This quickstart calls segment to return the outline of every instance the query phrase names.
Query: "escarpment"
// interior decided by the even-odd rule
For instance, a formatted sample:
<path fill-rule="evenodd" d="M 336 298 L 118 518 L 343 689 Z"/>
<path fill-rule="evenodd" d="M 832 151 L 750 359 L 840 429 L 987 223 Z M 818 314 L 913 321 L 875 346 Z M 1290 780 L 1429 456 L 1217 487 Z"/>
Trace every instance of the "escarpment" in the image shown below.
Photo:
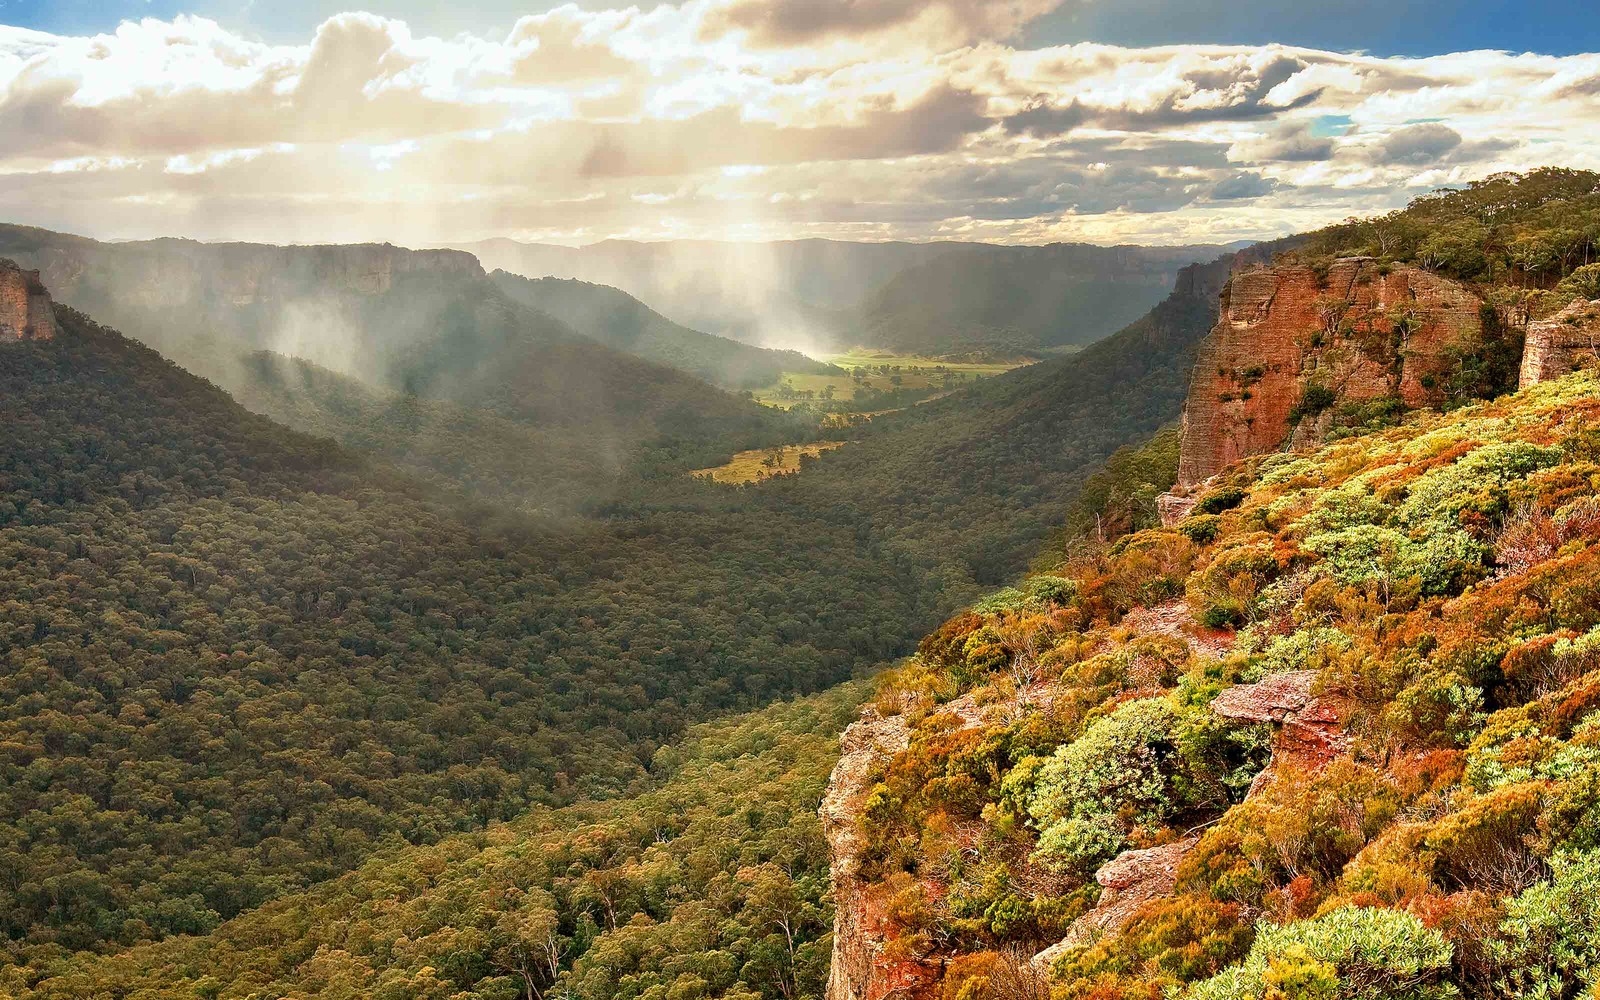
<path fill-rule="evenodd" d="M 1200 483 L 1242 457 L 1277 450 L 1297 435 L 1311 440 L 1319 420 L 1334 405 L 1393 399 L 1410 408 L 1436 403 L 1443 397 L 1439 381 L 1448 368 L 1452 351 L 1482 334 L 1481 301 L 1467 286 L 1416 267 L 1360 257 L 1337 259 L 1326 271 L 1300 262 L 1248 267 L 1235 272 L 1223 291 L 1218 323 L 1198 351 L 1185 413 L 1179 484 Z"/>
<path fill-rule="evenodd" d="M 483 270 L 476 258 L 465 252 L 449 250 L 412 250 L 387 244 L 284 246 L 240 243 L 210 244 L 172 238 L 122 243 L 110 243 L 16 226 L 0 226 L 0 253 L 39 271 L 43 281 L 63 300 L 86 309 L 107 298 L 123 309 L 163 309 L 258 305 L 318 292 L 370 297 L 388 291 L 401 275 L 433 274 L 483 276 Z"/>
<path fill-rule="evenodd" d="M 32 339 L 37 340 L 52 339 L 55 334 L 54 308 L 50 297 L 37 271 L 24 270 L 11 260 L 0 258 L 0 342 Z"/>

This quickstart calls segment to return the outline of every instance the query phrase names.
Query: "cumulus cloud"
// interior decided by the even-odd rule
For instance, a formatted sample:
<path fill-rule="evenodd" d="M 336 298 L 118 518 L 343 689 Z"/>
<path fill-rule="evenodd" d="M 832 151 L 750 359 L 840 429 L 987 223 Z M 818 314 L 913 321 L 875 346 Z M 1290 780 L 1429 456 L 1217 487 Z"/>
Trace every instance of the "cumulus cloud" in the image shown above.
<path fill-rule="evenodd" d="M 1240 158 L 1251 162 L 1266 163 L 1275 161 L 1286 162 L 1322 162 L 1332 158 L 1335 148 L 1334 139 L 1328 135 L 1315 135 L 1309 123 L 1301 121 L 1278 126 L 1265 136 L 1245 140 L 1238 145 L 1237 152 Z"/>
<path fill-rule="evenodd" d="M 1131 102 L 1125 93 L 1111 92 L 1105 96 L 1113 100 L 1073 97 L 1060 104 L 1047 97 L 1036 97 L 1026 109 L 1005 118 L 1005 127 L 1011 132 L 1046 135 L 1066 133 L 1085 126 L 1122 131 L 1149 131 L 1196 123 L 1222 121 L 1241 121 L 1283 114 L 1308 105 L 1320 97 L 1320 90 L 1301 93 L 1279 104 L 1274 97 L 1278 88 L 1292 80 L 1308 64 L 1294 56 L 1272 53 L 1265 60 L 1251 54 L 1201 63 L 1148 83 Z"/>
<path fill-rule="evenodd" d="M 1278 186 L 1276 181 L 1253 171 L 1244 171 L 1223 179 L 1214 186 L 1210 193 L 1211 199 L 1218 201 L 1232 201 L 1257 198 L 1269 194 Z"/>
<path fill-rule="evenodd" d="M 128 22 L 109 34 L 74 38 L 0 27 L 0 217 L 121 237 L 177 232 L 208 238 L 443 241 L 501 234 L 550 239 L 676 236 L 938 238 L 1187 242 L 1270 235 L 1393 206 L 1432 186 L 1545 163 L 1600 167 L 1600 142 L 1589 127 L 1600 110 L 1600 57 L 1469 52 L 1424 59 L 1388 59 L 1275 45 L 1130 48 L 1091 44 L 1022 49 L 1017 30 L 1056 5 L 1053 0 L 686 0 L 677 6 L 595 9 L 570 5 L 519 20 L 495 37 L 424 38 L 399 21 L 356 12 L 331 18 L 298 44 L 270 46 L 198 17 Z"/>
<path fill-rule="evenodd" d="M 1375 157 L 1380 163 L 1395 164 L 1428 165 L 1437 161 L 1461 145 L 1463 141 L 1462 135 L 1454 129 L 1440 123 L 1422 123 L 1397 130 L 1381 141 L 1375 148 Z"/>
<path fill-rule="evenodd" d="M 730 31 L 744 32 L 755 44 L 766 46 L 806 45 L 822 40 L 879 35 L 891 31 L 910 31 L 913 35 L 934 37 L 950 45 L 961 45 L 980 39 L 1010 36 L 1030 21 L 1061 6 L 1062 0 L 728 0 L 710 10 L 702 29 L 710 36 Z"/>

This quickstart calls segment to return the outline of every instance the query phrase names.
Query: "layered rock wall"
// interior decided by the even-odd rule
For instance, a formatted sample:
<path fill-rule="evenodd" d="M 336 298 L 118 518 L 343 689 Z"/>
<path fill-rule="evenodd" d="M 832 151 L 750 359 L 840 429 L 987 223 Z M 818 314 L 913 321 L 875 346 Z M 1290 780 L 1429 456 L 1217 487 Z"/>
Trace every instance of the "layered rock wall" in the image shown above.
<path fill-rule="evenodd" d="M 884 717 L 869 707 L 860 720 L 847 728 L 841 739 L 840 757 L 818 811 L 830 850 L 830 874 L 836 909 L 831 965 L 826 1000 L 929 1000 L 936 995 L 940 967 L 910 959 L 887 960 L 884 952 L 896 933 L 888 916 L 882 885 L 863 878 L 861 871 L 865 841 L 861 828 L 865 802 L 873 784 L 872 776 L 878 763 L 905 752 L 909 743 L 909 729 L 903 716 Z"/>
<path fill-rule="evenodd" d="M 1342 258 L 1325 271 L 1294 262 L 1236 269 L 1223 291 L 1218 323 L 1199 349 L 1185 414 L 1178 483 L 1189 486 L 1207 479 L 1240 458 L 1279 449 L 1289 442 L 1298 425 L 1329 405 L 1396 397 L 1407 406 L 1430 405 L 1443 398 L 1437 383 L 1449 364 L 1450 349 L 1481 334 L 1481 300 L 1463 285 L 1408 265 L 1381 265 L 1369 258 Z"/>
<path fill-rule="evenodd" d="M 1586 363 L 1593 363 L 1600 354 L 1600 300 L 1584 301 L 1580 299 L 1552 317 L 1532 323 L 1528 327 L 1518 386 L 1524 387 L 1565 375 Z"/>
<path fill-rule="evenodd" d="M 67 302 L 79 296 L 113 295 L 121 305 L 146 309 L 163 309 L 213 305 L 245 306 L 291 299 L 313 292 L 368 296 L 389 291 L 398 275 L 425 273 L 482 275 L 482 267 L 472 255 L 454 250 L 411 250 L 384 244 L 279 247 L 254 244 L 201 244 L 186 240 L 166 239 L 124 244 L 61 242 L 40 249 L 29 262 L 42 270 L 44 278 Z"/>
<path fill-rule="evenodd" d="M 41 281 L 37 271 L 24 270 L 10 260 L 0 259 L 0 342 L 29 339 L 44 340 L 53 338 L 55 334 L 54 308 L 49 295 Z"/>

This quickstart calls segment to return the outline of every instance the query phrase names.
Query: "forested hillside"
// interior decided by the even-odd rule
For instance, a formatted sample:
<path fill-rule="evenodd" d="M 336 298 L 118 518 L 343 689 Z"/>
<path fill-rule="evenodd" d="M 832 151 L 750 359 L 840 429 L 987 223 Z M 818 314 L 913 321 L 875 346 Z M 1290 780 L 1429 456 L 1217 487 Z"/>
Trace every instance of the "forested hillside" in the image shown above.
<path fill-rule="evenodd" d="M 814 516 L 669 509 L 561 532 L 482 520 L 492 512 L 428 495 L 346 451 L 244 412 L 216 389 L 78 315 L 64 309 L 55 340 L 6 344 L 0 355 L 7 434 L 0 448 L 6 500 L 0 519 L 0 564 L 8 575 L 0 700 L 0 830 L 4 933 L 22 947 L 97 947 L 204 929 L 282 893 L 348 869 L 374 850 L 513 817 L 531 805 L 630 788 L 657 746 L 697 717 L 827 685 L 895 651 L 941 599 L 876 540 Z"/>
<path fill-rule="evenodd" d="M 381 396 L 401 397 L 382 405 L 426 409 L 434 403 L 461 403 L 517 425 L 528 471 L 518 505 L 564 511 L 609 500 L 620 481 L 647 467 L 675 472 L 707 465 L 737 451 L 805 437 L 804 423 L 713 387 L 671 361 L 736 376 L 747 355 L 765 356 L 766 352 L 651 321 L 649 311 L 615 303 L 608 290 L 582 287 L 554 297 L 569 316 L 596 325 L 596 338 L 505 294 L 470 256 L 454 251 L 410 251 L 388 246 L 273 247 L 249 244 L 206 245 L 176 239 L 111 245 L 24 227 L 0 226 L 0 254 L 40 269 L 56 297 L 119 329 L 305 430 L 334 433 L 352 410 L 370 409 Z M 287 369 L 270 372 L 250 356 L 263 350 L 294 357 L 347 377 L 345 381 L 286 379 Z M 390 424 L 368 430 L 411 452 L 438 452 L 431 425 L 413 427 L 415 440 L 401 441 L 407 425 Z"/>
<path fill-rule="evenodd" d="M 1215 295 L 1232 261 L 1228 258 L 1188 269 L 1165 300 L 1137 322 L 1074 356 L 1022 368 L 947 397 L 875 420 L 862 443 L 831 452 L 810 473 L 771 489 L 795 504 L 835 503 L 840 511 L 885 526 L 932 569 L 953 554 L 971 569 L 977 581 L 992 586 L 1009 580 L 1025 566 L 1046 534 L 1058 525 L 1081 483 L 1118 447 L 1145 436 L 1178 417 L 1185 395 L 1194 348 L 1215 320 Z"/>
<path fill-rule="evenodd" d="M 590 338 L 617 349 L 698 376 L 716 384 L 739 388 L 754 388 L 774 384 L 784 372 L 845 374 L 798 352 L 769 350 L 690 329 L 672 322 L 621 290 L 571 279 L 546 278 L 532 279 L 501 270 L 489 275 L 496 286 L 513 299 L 555 317 Z"/>
<path fill-rule="evenodd" d="M 1044 247 L 965 247 L 905 270 L 880 287 L 863 303 L 848 332 L 855 342 L 909 352 L 940 353 L 976 349 L 1009 352 L 1091 343 L 1140 318 L 1170 291 L 1178 267 L 1214 256 L 1220 248 L 1107 248 L 1068 244 Z"/>
<path fill-rule="evenodd" d="M 340 879 L 262 907 L 203 936 L 147 945 L 110 957 L 74 956 L 37 948 L 29 965 L 0 968 L 0 996 L 60 1000 L 93 996 L 157 996 L 179 1000 L 255 997 L 321 997 L 327 1000 L 465 1000 L 565 996 L 585 1000 L 671 996 L 772 997 L 820 996 L 827 974 L 832 909 L 828 900 L 827 859 L 815 808 L 837 752 L 837 734 L 855 712 L 865 691 L 860 683 L 688 732 L 679 744 L 657 752 L 637 798 L 533 811 L 509 823 L 380 856 Z"/>
<path fill-rule="evenodd" d="M 255 358 L 261 384 L 281 383 L 275 406 L 335 386 L 314 409 L 326 428 L 370 457 L 272 425 L 148 350 L 63 307 L 56 339 L 8 344 L 0 352 L 8 427 L 1 465 L 10 502 L 0 530 L 9 576 L 1 748 L 4 927 L 17 961 L 209 930 L 225 919 L 356 866 L 372 852 L 513 818 L 530 806 L 634 789 L 655 749 L 700 717 L 826 686 L 899 652 L 944 609 L 974 593 L 978 580 L 1017 568 L 1073 487 L 1108 452 L 1173 415 L 1177 396 L 1154 394 L 1190 333 L 1132 332 L 1113 348 L 1059 364 L 1056 381 L 986 385 L 966 416 L 954 398 L 875 429 L 853 464 L 820 463 L 791 488 L 744 490 L 679 479 L 640 480 L 597 519 L 551 530 L 460 499 L 461 482 L 495 481 L 494 463 L 468 450 L 453 470 L 439 453 L 417 456 L 384 435 L 399 406 L 450 432 L 512 443 L 524 415 L 550 402 L 524 390 L 542 374 L 491 360 L 516 329 L 457 312 L 450 356 L 396 355 L 438 401 L 421 406 L 373 397 L 298 363 Z M 994 476 L 1006 426 L 1030 461 Z M 396 466 L 423 467 L 446 492 L 415 484 Z M 1052 400 L 1063 385 L 1088 401 L 1062 414 Z M 1123 423 L 1103 419 L 1122 398 L 1142 400 Z"/>

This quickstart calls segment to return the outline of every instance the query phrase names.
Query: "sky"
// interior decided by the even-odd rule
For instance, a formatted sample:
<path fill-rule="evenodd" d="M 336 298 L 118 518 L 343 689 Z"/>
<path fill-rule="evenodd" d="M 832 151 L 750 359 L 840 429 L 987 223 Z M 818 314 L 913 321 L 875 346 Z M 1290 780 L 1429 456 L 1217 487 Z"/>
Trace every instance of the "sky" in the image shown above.
<path fill-rule="evenodd" d="M 611 0 L 559 5 L 531 0 L 371 2 L 362 11 L 335 0 L 0 0 L 0 219 L 118 239 L 163 235 L 296 242 L 389 240 L 414 246 L 500 236 L 576 244 L 607 238 L 983 239 L 1004 242 L 1193 243 L 1269 237 L 1400 206 L 1417 194 L 1494 173 L 1550 164 L 1600 169 L 1600 16 L 1583 2 L 1327 0 L 1318 5 L 1242 0 L 704 0 L 625 8 Z"/>

